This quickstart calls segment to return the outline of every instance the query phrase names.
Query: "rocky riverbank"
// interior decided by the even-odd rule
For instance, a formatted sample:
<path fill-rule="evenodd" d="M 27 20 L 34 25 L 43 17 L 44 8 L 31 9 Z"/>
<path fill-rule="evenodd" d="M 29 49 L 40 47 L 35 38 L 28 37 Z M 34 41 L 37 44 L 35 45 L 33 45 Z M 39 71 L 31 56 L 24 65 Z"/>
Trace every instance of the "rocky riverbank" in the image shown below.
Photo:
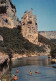
<path fill-rule="evenodd" d="M 52 59 L 51 60 L 51 61 L 56 63 L 56 58 Z"/>
<path fill-rule="evenodd" d="M 28 57 L 39 56 L 48 55 L 50 54 L 46 52 L 42 53 L 44 52 L 40 53 L 36 53 L 24 54 L 13 54 L 12 57 L 12 61 L 17 59 L 20 58 Z"/>
<path fill-rule="evenodd" d="M 5 55 L 5 53 L 1 53 L 0 51 L 0 65 L 1 65 L 6 61 L 9 59 L 8 55 Z"/>

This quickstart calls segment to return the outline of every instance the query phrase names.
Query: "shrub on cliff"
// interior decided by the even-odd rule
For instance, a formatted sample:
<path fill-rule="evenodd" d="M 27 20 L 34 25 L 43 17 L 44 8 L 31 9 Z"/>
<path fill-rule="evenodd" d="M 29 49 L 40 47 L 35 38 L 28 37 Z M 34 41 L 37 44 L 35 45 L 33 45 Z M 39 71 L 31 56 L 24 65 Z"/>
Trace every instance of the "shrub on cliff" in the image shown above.
<path fill-rule="evenodd" d="M 26 53 L 35 52 L 39 53 L 37 52 L 41 53 L 39 52 L 44 52 L 44 50 L 45 52 L 44 47 L 40 47 L 37 45 L 31 43 L 22 36 L 21 32 L 21 28 L 20 27 L 18 28 L 9 29 L 4 27 L 5 28 L 0 28 L 0 35 L 2 35 L 4 40 L 3 43 L 0 43 L 0 51 L 5 52 L 9 54 L 10 52 L 13 53 L 17 53 L 21 54 Z M 9 49 L 11 51 L 6 50 Z"/>

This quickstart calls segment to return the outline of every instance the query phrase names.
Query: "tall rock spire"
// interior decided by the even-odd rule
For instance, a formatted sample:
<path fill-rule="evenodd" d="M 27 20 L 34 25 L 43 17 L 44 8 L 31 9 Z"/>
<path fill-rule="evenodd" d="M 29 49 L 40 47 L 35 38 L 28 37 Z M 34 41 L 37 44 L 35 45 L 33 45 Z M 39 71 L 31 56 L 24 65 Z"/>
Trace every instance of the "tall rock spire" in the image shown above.
<path fill-rule="evenodd" d="M 22 28 L 22 33 L 23 37 L 24 37 L 34 44 L 38 44 L 38 32 L 37 27 L 38 29 L 37 24 L 37 20 L 36 15 L 33 15 L 33 10 L 31 8 L 30 12 L 25 12 L 21 20 Z"/>
<path fill-rule="evenodd" d="M 33 9 L 31 7 L 30 14 L 33 14 Z"/>

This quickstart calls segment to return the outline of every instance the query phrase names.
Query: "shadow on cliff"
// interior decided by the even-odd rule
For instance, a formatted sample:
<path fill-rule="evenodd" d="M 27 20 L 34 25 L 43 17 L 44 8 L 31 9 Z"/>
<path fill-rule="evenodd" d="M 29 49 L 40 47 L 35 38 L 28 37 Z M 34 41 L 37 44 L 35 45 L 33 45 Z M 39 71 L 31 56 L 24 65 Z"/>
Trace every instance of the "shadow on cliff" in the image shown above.
<path fill-rule="evenodd" d="M 34 44 L 30 42 L 22 36 L 21 31 L 21 27 L 10 29 L 5 27 L 1 28 L 3 27 L 0 27 L 0 35 L 4 36 L 3 37 L 3 42 L 0 42 L 0 51 L 5 53 L 9 54 L 10 57 L 12 57 L 11 54 L 15 53 L 22 54 L 27 53 L 25 54 L 34 53 L 38 53 L 45 52 L 44 47 L 46 46 L 43 46 L 39 47 L 39 46 Z"/>

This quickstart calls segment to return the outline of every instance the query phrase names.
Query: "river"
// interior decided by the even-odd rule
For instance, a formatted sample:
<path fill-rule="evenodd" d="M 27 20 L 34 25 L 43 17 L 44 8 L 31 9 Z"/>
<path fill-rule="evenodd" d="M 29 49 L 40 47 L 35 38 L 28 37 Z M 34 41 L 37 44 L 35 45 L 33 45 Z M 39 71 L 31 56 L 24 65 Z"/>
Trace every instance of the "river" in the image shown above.
<path fill-rule="evenodd" d="M 16 81 L 56 81 L 56 68 L 54 68 L 51 66 L 52 65 L 50 59 L 48 59 L 48 56 L 39 56 L 39 57 L 37 57 L 35 56 L 35 57 L 27 57 L 27 58 L 21 58 L 16 60 L 16 61 L 14 61 L 12 63 L 11 62 L 8 71 L 3 75 L 4 76 L 3 78 L 7 79 L 8 80 L 14 76 L 15 74 L 18 78 Z M 16 73 L 16 70 L 19 69 L 19 73 Z M 31 71 L 32 73 L 30 76 L 29 73 Z M 35 73 L 37 71 L 39 72 L 39 74 Z M 8 76 L 9 74 L 10 76 Z M 6 74 L 6 75 L 5 75 Z M 6 76 L 6 77 L 5 77 Z"/>

